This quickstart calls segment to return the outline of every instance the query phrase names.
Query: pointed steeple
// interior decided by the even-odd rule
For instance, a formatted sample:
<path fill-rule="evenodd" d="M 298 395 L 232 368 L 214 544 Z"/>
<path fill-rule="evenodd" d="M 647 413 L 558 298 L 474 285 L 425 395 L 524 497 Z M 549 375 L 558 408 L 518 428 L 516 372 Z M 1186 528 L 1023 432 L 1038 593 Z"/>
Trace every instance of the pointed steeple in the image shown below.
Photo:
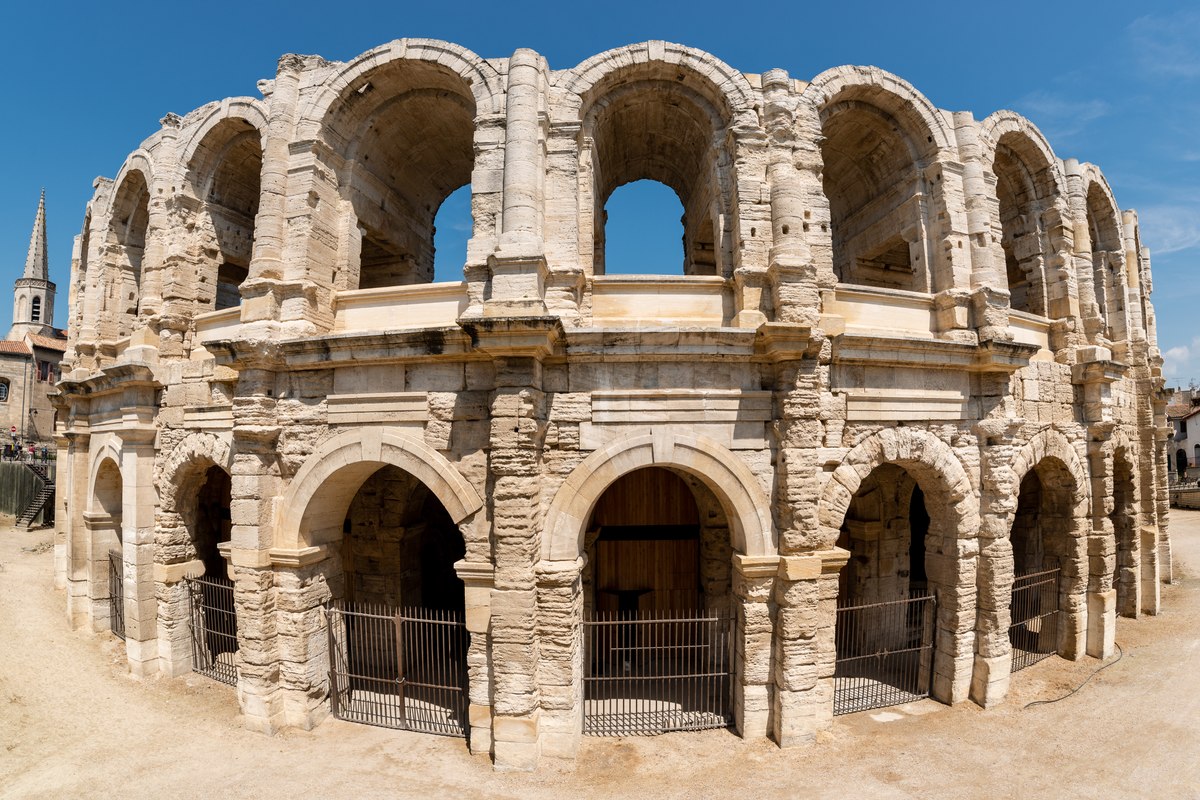
<path fill-rule="evenodd" d="M 23 277 L 46 281 L 48 280 L 48 263 L 44 198 L 45 194 L 43 187 L 40 197 L 26 260 Z"/>

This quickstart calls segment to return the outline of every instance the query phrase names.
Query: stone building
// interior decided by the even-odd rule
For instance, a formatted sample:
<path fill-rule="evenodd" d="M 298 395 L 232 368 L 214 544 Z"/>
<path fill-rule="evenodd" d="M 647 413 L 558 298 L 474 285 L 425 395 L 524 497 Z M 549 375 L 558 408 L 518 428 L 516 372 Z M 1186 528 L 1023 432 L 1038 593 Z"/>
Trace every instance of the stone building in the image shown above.
<path fill-rule="evenodd" d="M 644 668 L 669 649 L 713 659 L 723 725 L 788 746 L 809 740 L 855 697 L 835 697 L 855 655 L 915 646 L 922 678 L 910 694 L 991 706 L 1001 701 L 1025 654 L 1107 658 L 1121 618 L 1158 611 L 1160 583 L 1170 579 L 1165 415 L 1147 252 L 1133 211 L 1121 211 L 1098 167 L 1057 157 L 1035 125 L 1008 110 L 985 117 L 937 109 L 905 80 L 872 67 L 837 67 L 805 82 L 780 70 L 744 75 L 707 53 L 657 40 L 605 52 L 569 69 L 554 69 L 532 50 L 487 60 L 449 42 L 401 39 L 345 63 L 288 54 L 257 97 L 230 98 L 163 121 L 89 202 L 72 269 L 70 339 L 60 386 L 57 570 L 73 625 L 102 630 L 121 622 L 132 672 L 178 675 L 211 656 L 230 663 L 245 723 L 260 730 L 315 726 L 331 711 L 330 671 L 350 674 L 344 705 L 372 669 L 393 670 L 382 696 L 417 689 L 396 667 L 398 640 L 369 653 L 351 609 L 407 607 L 463 627 L 459 645 L 420 645 L 462 667 L 466 702 L 457 724 L 500 769 L 532 769 L 541 757 L 574 757 L 584 725 L 624 701 L 666 714 L 688 707 Z M 683 205 L 683 275 L 606 275 L 605 204 L 616 187 L 645 178 L 670 186 Z M 432 283 L 433 216 L 449 193 L 469 184 L 473 223 L 461 281 Z M 195 648 L 197 574 L 230 585 L 237 651 Z M 922 610 L 863 625 L 852 643 L 841 614 L 913 602 Z M 646 635 L 643 621 L 704 618 L 714 627 Z M 724 613 L 734 617 L 727 651 L 712 640 Z M 862 674 L 867 688 L 890 685 L 888 674 Z M 661 728 L 702 726 L 698 712 Z"/>
<path fill-rule="evenodd" d="M 0 441 L 10 445 L 15 438 L 23 444 L 36 443 L 50 444 L 55 432 L 54 418 L 55 410 L 51 398 L 59 373 L 59 364 L 67 344 L 65 332 L 53 327 L 55 284 L 49 281 L 44 194 L 39 201 L 23 272 L 14 284 L 13 322 L 5 339 L 0 341 Z"/>

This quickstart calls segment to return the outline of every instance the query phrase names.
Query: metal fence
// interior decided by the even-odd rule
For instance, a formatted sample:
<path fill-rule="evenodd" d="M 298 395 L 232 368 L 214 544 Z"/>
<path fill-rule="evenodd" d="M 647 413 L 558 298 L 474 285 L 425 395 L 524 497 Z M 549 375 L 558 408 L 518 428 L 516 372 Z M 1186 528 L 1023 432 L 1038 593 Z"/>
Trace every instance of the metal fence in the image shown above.
<path fill-rule="evenodd" d="M 237 625 L 232 581 L 226 578 L 212 577 L 185 578 L 189 597 L 193 671 L 230 685 L 237 684 L 236 653 L 238 649 Z"/>
<path fill-rule="evenodd" d="M 121 639 L 125 639 L 126 634 L 125 625 L 122 554 L 116 550 L 108 552 L 108 586 L 110 605 L 110 630 Z"/>
<path fill-rule="evenodd" d="M 635 619 L 624 613 L 597 613 L 584 621 L 585 658 L 583 732 L 592 735 L 652 735 L 675 731 L 689 731 L 727 727 L 732 723 L 733 647 L 733 619 L 727 614 L 700 611 L 692 612 L 670 611 L 660 613 L 638 612 Z"/>
<path fill-rule="evenodd" d="M 363 604 L 333 604 L 328 610 L 331 710 L 335 717 L 348 721 L 449 736 L 466 736 L 468 729 L 468 679 L 466 659 L 469 641 L 463 613 L 419 608 L 394 609 Z"/>
<path fill-rule="evenodd" d="M 1011 620 L 1009 635 L 1012 651 L 1011 671 L 1016 672 L 1055 654 L 1058 649 L 1059 607 L 1059 568 L 1018 576 L 1014 579 L 1010 608 Z"/>
<path fill-rule="evenodd" d="M 927 595 L 903 600 L 838 608 L 836 612 L 834 694 L 834 714 L 838 715 L 902 704 L 929 696 L 935 637 L 936 599 Z"/>

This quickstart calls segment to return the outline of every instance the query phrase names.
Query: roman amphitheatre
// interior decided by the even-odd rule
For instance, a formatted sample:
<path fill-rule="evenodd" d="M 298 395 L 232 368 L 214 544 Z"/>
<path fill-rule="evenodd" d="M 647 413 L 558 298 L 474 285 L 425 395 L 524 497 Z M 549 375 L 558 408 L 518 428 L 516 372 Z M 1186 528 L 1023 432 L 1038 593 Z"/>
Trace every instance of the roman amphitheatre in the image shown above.
<path fill-rule="evenodd" d="M 709 53 L 659 40 L 621 47 L 563 69 L 529 50 L 487 59 L 449 42 L 413 39 L 390 42 L 345 63 L 288 54 L 254 97 L 231 97 L 164 120 L 109 179 L 98 179 L 74 248 L 68 340 L 58 398 L 55 576 L 72 627 L 119 636 L 128 673 L 183 681 L 195 671 L 229 694 L 231 723 L 284 737 L 338 720 L 458 738 L 503 771 L 546 769 L 575 758 L 592 737 L 657 735 L 639 747 L 684 752 L 689 731 L 730 728 L 742 739 L 801 749 L 829 734 L 836 716 L 925 700 L 979 706 L 978 727 L 1049 658 L 1094 665 L 1113 656 L 1119 630 L 1157 612 L 1173 570 L 1168 518 L 1165 400 L 1148 259 L 1135 211 L 1120 209 L 1099 167 L 1057 155 L 1035 125 L 1013 112 L 942 111 L 902 78 L 872 67 L 841 66 L 811 77 L 741 73 Z M 606 203 L 617 188 L 642 179 L 669 186 L 684 208 L 679 262 L 639 276 L 606 271 Z M 434 218 L 446 197 L 467 185 L 473 226 L 459 280 L 433 282 Z"/>

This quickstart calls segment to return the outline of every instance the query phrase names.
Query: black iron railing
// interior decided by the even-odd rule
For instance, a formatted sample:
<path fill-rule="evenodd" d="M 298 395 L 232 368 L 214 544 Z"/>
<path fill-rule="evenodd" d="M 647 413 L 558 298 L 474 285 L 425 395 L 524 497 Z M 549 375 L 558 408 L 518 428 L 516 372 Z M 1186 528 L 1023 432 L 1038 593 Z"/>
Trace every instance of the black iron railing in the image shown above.
<path fill-rule="evenodd" d="M 125 639 L 126 635 L 123 578 L 123 562 L 121 552 L 113 550 L 108 553 L 108 586 L 110 606 L 110 630 L 121 639 Z"/>
<path fill-rule="evenodd" d="M 836 612 L 834 695 L 834 715 L 897 705 L 927 697 L 930 691 L 935 635 L 936 599 L 927 595 L 903 600 L 838 608 Z"/>
<path fill-rule="evenodd" d="M 330 699 L 333 716 L 349 721 L 449 736 L 466 736 L 468 730 L 467 653 L 469 638 L 462 612 L 417 608 L 393 609 L 379 605 L 334 603 L 328 610 L 330 665 Z"/>
<path fill-rule="evenodd" d="M 237 685 L 236 655 L 238 648 L 237 624 L 232 581 L 226 578 L 212 577 L 185 578 L 189 596 L 193 670 L 225 684 Z"/>
<path fill-rule="evenodd" d="M 669 611 L 662 612 L 598 613 L 584 621 L 585 658 L 583 732 L 592 735 L 647 735 L 728 727 L 732 722 L 733 653 L 733 620 L 726 613 Z"/>
<path fill-rule="evenodd" d="M 1013 584 L 1010 607 L 1011 621 L 1009 632 L 1012 654 L 1011 671 L 1015 672 L 1030 666 L 1058 652 L 1059 606 L 1059 568 L 1016 576 Z"/>

